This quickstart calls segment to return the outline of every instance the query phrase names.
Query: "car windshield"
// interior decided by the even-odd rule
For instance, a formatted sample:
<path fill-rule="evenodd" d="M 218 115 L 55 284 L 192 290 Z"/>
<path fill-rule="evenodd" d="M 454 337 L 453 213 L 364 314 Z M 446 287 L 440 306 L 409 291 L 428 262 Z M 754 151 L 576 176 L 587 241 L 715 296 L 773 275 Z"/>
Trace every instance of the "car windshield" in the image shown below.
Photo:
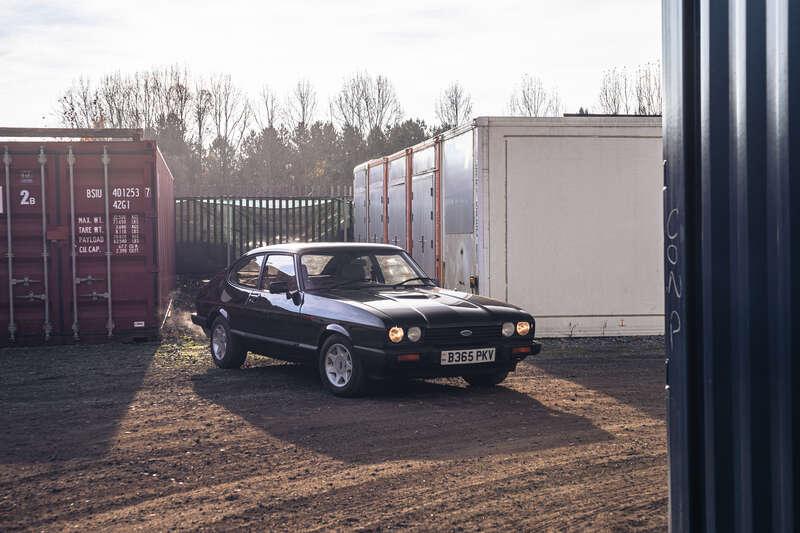
<path fill-rule="evenodd" d="M 306 253 L 301 256 L 301 273 L 306 289 L 341 288 L 358 288 L 366 286 L 390 286 L 395 285 L 408 287 L 434 284 L 418 268 L 413 265 L 404 253 L 391 251 L 338 250 L 315 253 Z"/>

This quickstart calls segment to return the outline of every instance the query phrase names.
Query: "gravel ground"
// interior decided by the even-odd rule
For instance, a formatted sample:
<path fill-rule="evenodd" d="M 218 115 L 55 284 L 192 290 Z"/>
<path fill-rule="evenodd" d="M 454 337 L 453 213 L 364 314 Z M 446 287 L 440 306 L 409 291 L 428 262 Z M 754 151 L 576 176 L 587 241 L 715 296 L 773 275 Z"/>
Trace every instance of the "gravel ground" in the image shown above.
<path fill-rule="evenodd" d="M 130 530 L 134 529 L 389 530 L 665 530 L 667 522 L 667 481 L 662 339 L 545 340 L 544 354 L 522 364 L 502 386 L 489 390 L 470 389 L 459 379 L 383 383 L 364 399 L 339 399 L 326 394 L 310 369 L 251 355 L 245 369 L 227 372 L 213 367 L 204 341 L 178 311 L 163 343 L 5 349 L 0 355 L 0 530 Z"/>

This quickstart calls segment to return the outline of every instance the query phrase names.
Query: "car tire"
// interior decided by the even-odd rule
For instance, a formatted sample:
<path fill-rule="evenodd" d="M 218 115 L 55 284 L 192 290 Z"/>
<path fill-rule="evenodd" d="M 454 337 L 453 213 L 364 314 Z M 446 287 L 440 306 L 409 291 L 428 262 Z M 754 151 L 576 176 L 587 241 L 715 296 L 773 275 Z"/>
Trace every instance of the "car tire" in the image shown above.
<path fill-rule="evenodd" d="M 229 324 L 226 319 L 220 316 L 215 319 L 211 328 L 209 338 L 209 344 L 213 362 L 220 368 L 229 369 L 239 368 L 245 363 L 247 352 L 242 345 L 241 341 L 232 335 Z"/>
<path fill-rule="evenodd" d="M 492 387 L 497 385 L 504 381 L 510 372 L 507 370 L 488 374 L 478 374 L 461 376 L 471 387 Z"/>
<path fill-rule="evenodd" d="M 366 388 L 367 381 L 363 363 L 353 350 L 352 343 L 344 336 L 336 334 L 327 338 L 320 349 L 318 360 L 318 370 L 322 383 L 332 394 L 342 397 L 354 397 L 363 394 Z"/>

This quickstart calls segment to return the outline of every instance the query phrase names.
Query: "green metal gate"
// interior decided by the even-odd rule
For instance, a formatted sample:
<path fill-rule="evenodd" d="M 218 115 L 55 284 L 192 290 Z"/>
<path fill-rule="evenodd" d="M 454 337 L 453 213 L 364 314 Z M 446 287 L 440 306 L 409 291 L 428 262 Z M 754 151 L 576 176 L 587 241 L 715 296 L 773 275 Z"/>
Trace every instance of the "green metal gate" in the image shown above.
<path fill-rule="evenodd" d="M 242 254 L 253 248 L 271 244 L 291 242 L 322 242 L 349 241 L 352 236 L 352 199 L 348 197 L 180 197 L 175 199 L 176 233 L 176 273 L 202 275 L 215 272 L 225 267 Z"/>

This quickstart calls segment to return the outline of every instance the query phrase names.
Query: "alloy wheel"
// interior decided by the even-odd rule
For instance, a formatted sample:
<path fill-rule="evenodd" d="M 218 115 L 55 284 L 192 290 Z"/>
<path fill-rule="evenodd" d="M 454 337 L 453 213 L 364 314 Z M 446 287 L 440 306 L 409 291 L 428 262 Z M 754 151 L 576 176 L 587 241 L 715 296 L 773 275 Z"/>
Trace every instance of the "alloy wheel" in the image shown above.
<path fill-rule="evenodd" d="M 346 387 L 349 383 L 352 377 L 353 371 L 353 362 L 351 354 L 349 350 L 346 346 L 337 343 L 330 346 L 325 355 L 325 369 L 326 377 L 332 385 L 338 388 Z"/>
<path fill-rule="evenodd" d="M 227 333 L 223 325 L 219 323 L 214 330 L 212 336 L 212 351 L 213 355 L 217 360 L 221 360 L 224 358 L 227 346 Z"/>

